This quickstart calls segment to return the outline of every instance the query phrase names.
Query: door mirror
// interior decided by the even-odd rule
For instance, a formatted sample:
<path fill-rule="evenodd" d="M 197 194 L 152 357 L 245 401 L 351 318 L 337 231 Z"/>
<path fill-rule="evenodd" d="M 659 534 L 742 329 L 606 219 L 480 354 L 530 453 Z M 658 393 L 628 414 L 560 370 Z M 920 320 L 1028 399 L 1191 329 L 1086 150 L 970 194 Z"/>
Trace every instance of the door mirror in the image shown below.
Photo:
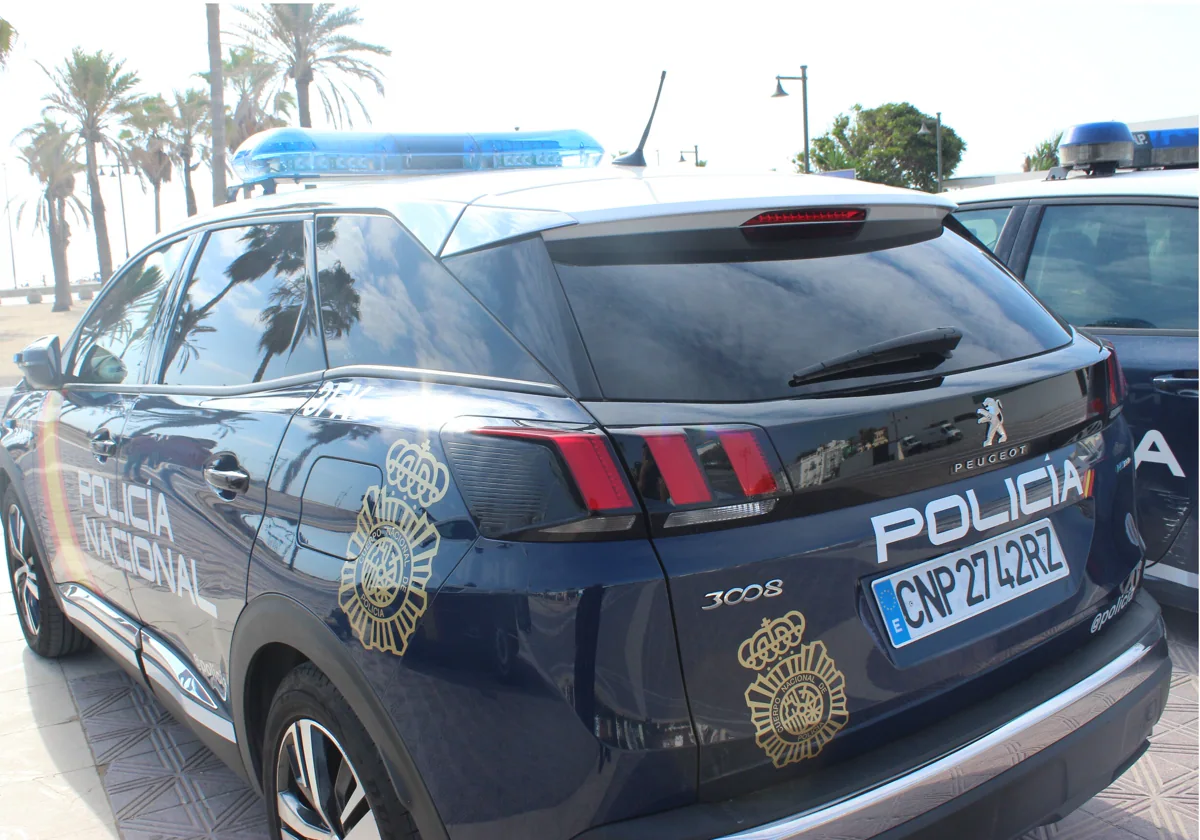
<path fill-rule="evenodd" d="M 36 340 L 14 356 L 14 361 L 21 371 L 25 380 L 32 389 L 39 390 L 58 389 L 62 384 L 61 353 L 58 335 L 49 335 Z"/>

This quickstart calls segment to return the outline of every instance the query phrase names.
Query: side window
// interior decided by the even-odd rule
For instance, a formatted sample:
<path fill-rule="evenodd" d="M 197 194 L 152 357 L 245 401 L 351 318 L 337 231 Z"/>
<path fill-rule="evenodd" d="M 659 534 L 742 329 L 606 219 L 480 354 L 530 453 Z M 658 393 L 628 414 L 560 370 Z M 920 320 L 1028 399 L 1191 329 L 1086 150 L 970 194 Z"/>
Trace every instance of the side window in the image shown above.
<path fill-rule="evenodd" d="M 954 216 L 978 239 L 990 250 L 994 251 L 1006 222 L 1011 212 L 1010 207 L 970 210 L 962 210 L 955 212 Z"/>
<path fill-rule="evenodd" d="M 431 256 L 391 217 L 364 215 L 344 215 L 317 218 L 317 266 L 322 325 L 330 367 L 363 364 L 408 367 L 547 382 L 547 374 L 439 262 Z"/>
<path fill-rule="evenodd" d="M 304 223 L 288 221 L 214 230 L 208 235 L 187 286 L 170 331 L 162 383 L 195 387 L 238 385 L 323 369 L 324 361 L 319 339 L 313 330 L 302 328 L 312 305 L 306 260 Z"/>
<path fill-rule="evenodd" d="M 1192 206 L 1099 204 L 1046 206 L 1033 246 L 1025 278 L 1028 287 L 1063 317 L 1077 326 L 1152 329 L 1197 329 L 1198 294 L 1197 210 Z"/>
<path fill-rule="evenodd" d="M 187 249 L 187 239 L 181 239 L 142 257 L 114 279 L 81 328 L 69 373 L 74 382 L 95 384 L 139 383 L 146 365 L 154 326 L 170 281 Z"/>

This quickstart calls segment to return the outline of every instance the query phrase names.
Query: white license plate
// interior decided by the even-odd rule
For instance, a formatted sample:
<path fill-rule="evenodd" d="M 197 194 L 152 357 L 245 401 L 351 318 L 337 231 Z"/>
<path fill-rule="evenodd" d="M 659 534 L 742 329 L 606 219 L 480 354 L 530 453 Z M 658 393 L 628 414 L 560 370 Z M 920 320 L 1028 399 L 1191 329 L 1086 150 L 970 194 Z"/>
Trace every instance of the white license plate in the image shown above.
<path fill-rule="evenodd" d="M 1068 564 L 1050 520 L 1043 519 L 952 553 L 911 566 L 872 582 L 872 588 L 894 647 L 899 648 L 948 628 L 1069 575 Z"/>

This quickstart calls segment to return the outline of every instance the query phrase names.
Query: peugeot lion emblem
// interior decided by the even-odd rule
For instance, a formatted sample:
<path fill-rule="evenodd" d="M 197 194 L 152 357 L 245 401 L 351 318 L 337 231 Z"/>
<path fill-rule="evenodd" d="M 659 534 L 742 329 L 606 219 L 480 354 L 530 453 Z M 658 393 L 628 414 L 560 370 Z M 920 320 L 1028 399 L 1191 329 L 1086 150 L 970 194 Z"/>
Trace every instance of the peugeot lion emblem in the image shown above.
<path fill-rule="evenodd" d="M 996 443 L 1004 443 L 1008 439 L 1004 426 L 1002 405 L 998 399 L 989 397 L 983 400 L 983 407 L 977 410 L 977 423 L 981 424 L 988 423 L 987 434 L 983 446 L 988 447 Z"/>

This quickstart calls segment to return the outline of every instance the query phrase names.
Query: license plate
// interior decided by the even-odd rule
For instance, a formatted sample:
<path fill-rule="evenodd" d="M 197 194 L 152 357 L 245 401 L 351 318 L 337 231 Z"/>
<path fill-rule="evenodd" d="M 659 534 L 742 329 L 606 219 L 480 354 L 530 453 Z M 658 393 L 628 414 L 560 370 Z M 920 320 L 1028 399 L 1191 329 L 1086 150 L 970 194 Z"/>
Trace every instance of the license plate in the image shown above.
<path fill-rule="evenodd" d="M 1043 519 L 952 553 L 920 563 L 873 581 L 872 588 L 894 647 L 899 648 L 953 626 L 1069 575 L 1068 564 L 1050 520 Z"/>

